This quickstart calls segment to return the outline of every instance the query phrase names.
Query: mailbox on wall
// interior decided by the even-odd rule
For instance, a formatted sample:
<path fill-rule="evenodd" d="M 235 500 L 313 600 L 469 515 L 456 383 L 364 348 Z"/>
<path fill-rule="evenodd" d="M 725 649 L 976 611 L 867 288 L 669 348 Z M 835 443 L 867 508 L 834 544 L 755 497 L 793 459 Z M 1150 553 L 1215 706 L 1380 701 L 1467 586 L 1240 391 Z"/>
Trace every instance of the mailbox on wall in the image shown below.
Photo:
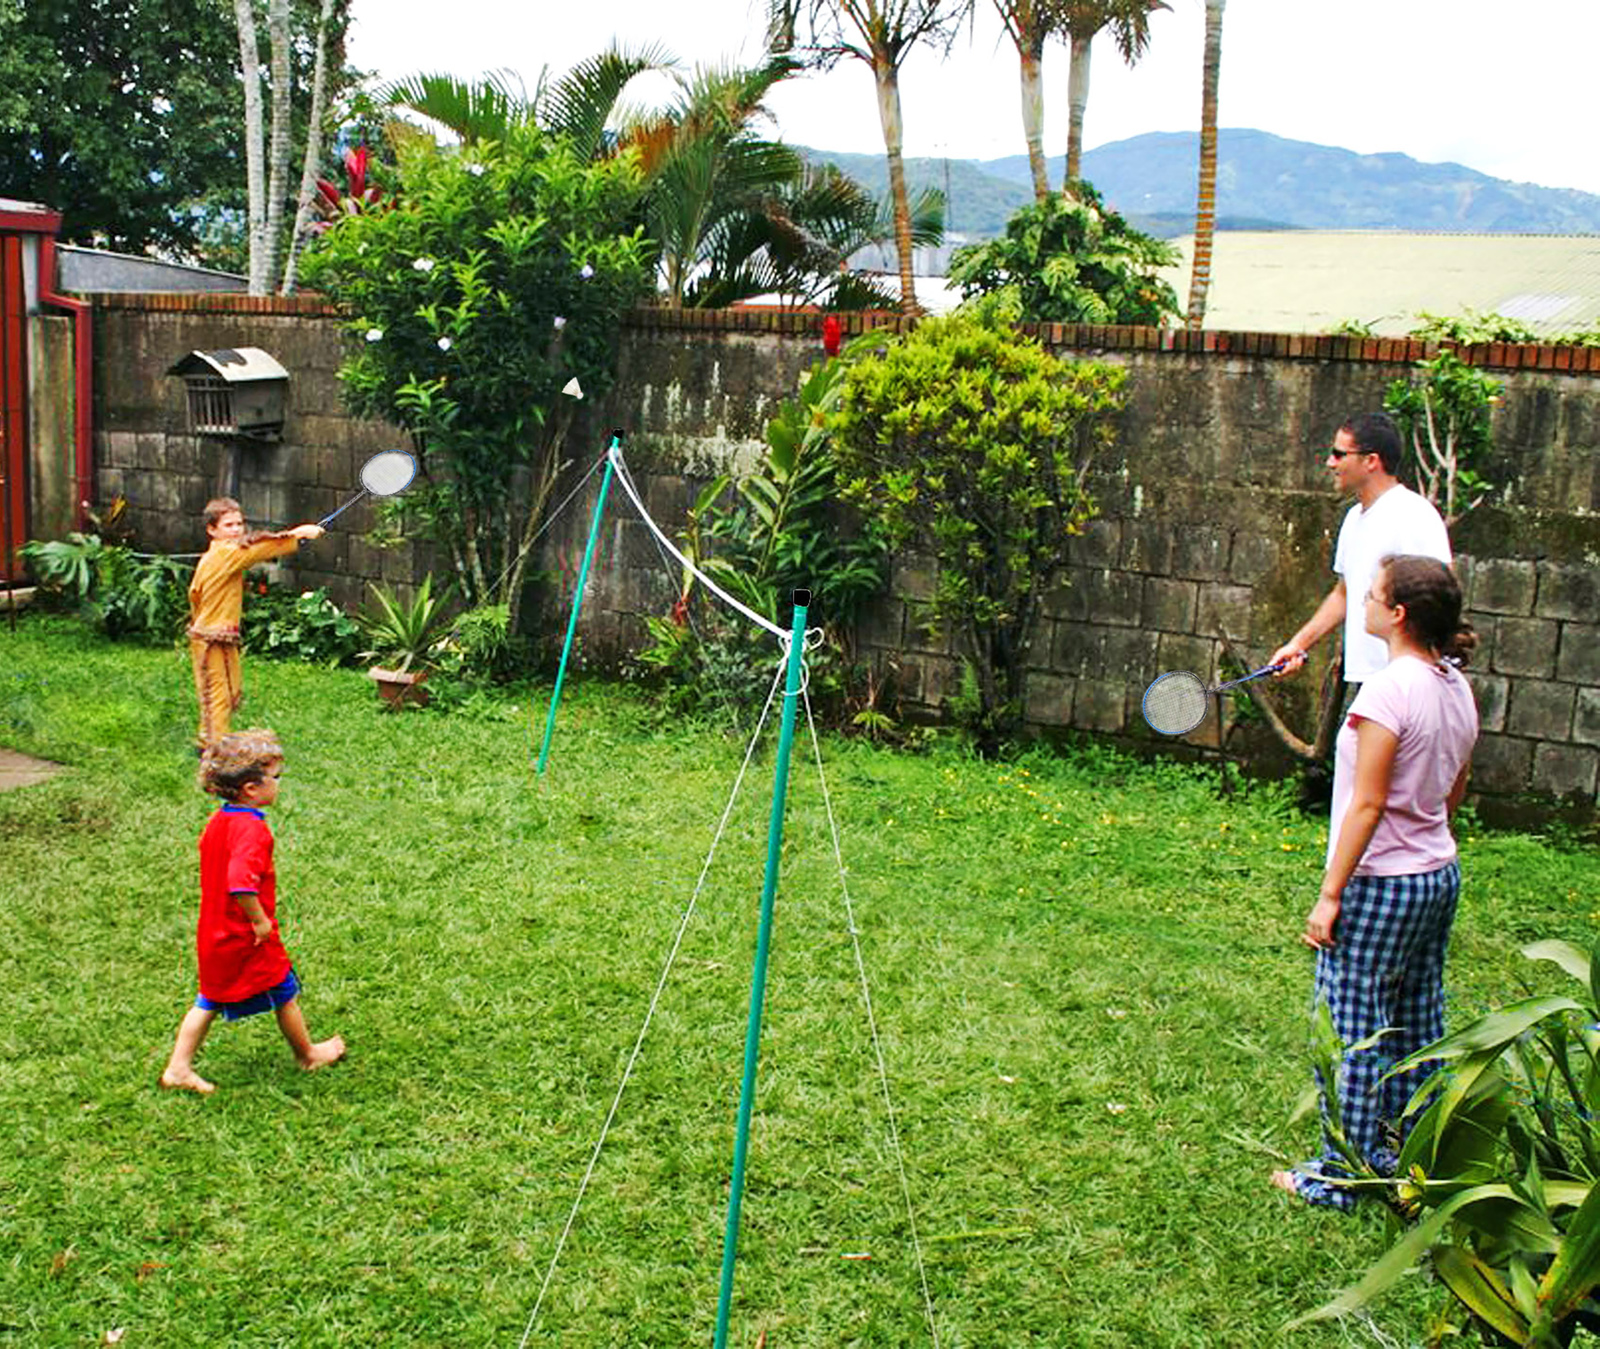
<path fill-rule="evenodd" d="M 171 366 L 167 374 L 184 378 L 190 431 L 196 435 L 274 439 L 281 437 L 286 415 L 289 374 L 269 353 L 257 348 L 242 348 L 192 352 Z"/>

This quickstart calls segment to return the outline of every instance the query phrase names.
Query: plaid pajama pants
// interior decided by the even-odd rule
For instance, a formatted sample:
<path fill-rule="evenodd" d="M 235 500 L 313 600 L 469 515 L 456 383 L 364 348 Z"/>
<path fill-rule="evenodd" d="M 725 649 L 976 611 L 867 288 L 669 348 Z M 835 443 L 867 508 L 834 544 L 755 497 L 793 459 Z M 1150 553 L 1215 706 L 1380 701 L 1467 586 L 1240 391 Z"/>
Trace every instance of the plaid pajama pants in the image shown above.
<path fill-rule="evenodd" d="M 1459 865 L 1454 861 L 1433 872 L 1409 875 L 1353 877 L 1343 892 L 1333 948 L 1317 952 L 1314 999 L 1327 1002 L 1335 1031 L 1346 1046 L 1357 1043 L 1385 1029 L 1390 1032 L 1370 1048 L 1345 1054 L 1339 1071 L 1337 1089 L 1346 1139 L 1381 1172 L 1392 1171 L 1395 1158 L 1383 1141 L 1384 1126 L 1397 1123 L 1412 1094 L 1432 1069 L 1428 1063 L 1382 1081 L 1392 1065 L 1444 1035 L 1443 967 L 1460 888 Z M 1321 1155 L 1295 1168 L 1295 1188 L 1309 1202 L 1344 1209 L 1354 1206 L 1356 1195 L 1316 1178 L 1348 1174 L 1330 1144 Z"/>

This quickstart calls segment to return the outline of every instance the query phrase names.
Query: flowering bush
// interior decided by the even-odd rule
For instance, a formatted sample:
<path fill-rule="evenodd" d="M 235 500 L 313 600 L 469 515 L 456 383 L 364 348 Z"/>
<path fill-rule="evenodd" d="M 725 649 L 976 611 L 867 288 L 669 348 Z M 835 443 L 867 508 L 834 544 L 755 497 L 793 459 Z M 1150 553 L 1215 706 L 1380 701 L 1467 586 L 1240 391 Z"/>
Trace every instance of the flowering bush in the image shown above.
<path fill-rule="evenodd" d="M 465 149 L 421 146 L 403 154 L 399 197 L 387 211 L 349 214 L 323 235 L 305 264 L 309 281 L 345 307 L 356 342 L 341 371 L 348 405 L 358 413 L 406 427 L 420 453 L 422 472 L 396 508 L 404 512 L 409 532 L 433 538 L 449 551 L 460 592 L 469 607 L 507 602 L 514 631 L 528 547 L 541 522 L 574 404 L 560 392 L 574 376 L 588 395 L 605 392 L 610 380 L 618 319 L 650 289 L 649 249 L 636 224 L 641 178 L 630 154 L 591 164 L 559 140 L 529 124 Z"/>

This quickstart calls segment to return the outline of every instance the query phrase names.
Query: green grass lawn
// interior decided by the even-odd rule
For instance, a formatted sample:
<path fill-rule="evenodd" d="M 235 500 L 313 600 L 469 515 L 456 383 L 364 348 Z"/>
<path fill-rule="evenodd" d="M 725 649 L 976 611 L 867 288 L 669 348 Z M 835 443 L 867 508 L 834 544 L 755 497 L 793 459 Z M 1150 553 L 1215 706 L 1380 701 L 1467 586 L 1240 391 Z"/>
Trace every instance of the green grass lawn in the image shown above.
<path fill-rule="evenodd" d="M 123 1346 L 518 1345 L 745 750 L 741 736 L 665 722 L 632 690 L 583 681 L 568 687 L 546 784 L 531 779 L 543 695 L 479 704 L 476 716 L 384 715 L 361 674 L 247 660 L 244 725 L 272 725 L 289 752 L 276 829 L 282 922 L 313 1036 L 344 1035 L 349 1060 L 315 1076 L 299 1073 L 269 1016 L 215 1027 L 196 1065 L 219 1086 L 211 1099 L 159 1093 L 155 1081 L 194 985 L 195 841 L 214 803 L 194 788 L 192 685 L 181 653 L 106 644 L 64 619 L 31 617 L 0 639 L 0 743 L 67 764 L 57 780 L 0 795 L 0 1119 L 0 1345 L 92 1345 L 123 1327 Z M 1213 775 L 1093 753 L 984 764 L 949 743 L 913 757 L 827 737 L 823 752 L 942 1347 L 1421 1344 L 1444 1296 L 1419 1276 L 1378 1305 L 1375 1323 L 1280 1328 L 1352 1281 L 1385 1246 L 1383 1217 L 1305 1211 L 1268 1188 L 1267 1171 L 1314 1148 L 1314 1125 L 1286 1123 L 1303 1086 L 1311 956 L 1294 941 L 1319 879 L 1324 830 L 1265 789 L 1221 797 Z M 797 740 L 730 1343 L 774 1349 L 932 1344 L 810 744 Z M 706 1345 L 712 1332 L 771 784 L 771 745 L 755 759 L 529 1345 Z M 1449 974 L 1453 1020 L 1565 976 L 1515 954 L 1541 936 L 1590 943 L 1600 902 L 1600 860 L 1531 838 L 1468 831 L 1462 845 L 1465 887 Z"/>

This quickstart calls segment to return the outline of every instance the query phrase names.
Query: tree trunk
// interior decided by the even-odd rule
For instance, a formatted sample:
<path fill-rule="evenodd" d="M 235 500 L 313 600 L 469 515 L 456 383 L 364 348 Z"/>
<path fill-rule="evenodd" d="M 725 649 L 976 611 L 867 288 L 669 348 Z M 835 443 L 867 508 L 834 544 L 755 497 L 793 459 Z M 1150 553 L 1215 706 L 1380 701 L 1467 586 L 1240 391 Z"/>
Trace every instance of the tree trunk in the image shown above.
<path fill-rule="evenodd" d="M 295 291 L 298 259 L 312 212 L 317 173 L 325 134 L 328 32 L 332 19 L 335 0 L 323 0 L 318 26 L 311 105 L 308 121 L 305 153 L 295 218 L 289 241 L 281 293 L 291 294 Z"/>
<path fill-rule="evenodd" d="M 1074 35 L 1071 39 L 1068 89 L 1069 107 L 1068 141 L 1063 186 L 1063 192 L 1071 196 L 1072 186 L 1081 176 L 1083 122 L 1089 91 L 1092 35 L 1081 37 Z"/>
<path fill-rule="evenodd" d="M 240 48 L 245 110 L 245 140 L 248 200 L 249 294 L 264 295 L 270 290 L 265 239 L 266 201 L 263 116 L 260 84 L 261 76 L 252 0 L 233 0 Z"/>
<path fill-rule="evenodd" d="M 268 166 L 267 204 L 265 227 L 266 249 L 266 274 L 269 290 L 276 286 L 287 190 L 288 170 L 292 141 L 292 86 L 289 0 L 268 0 L 268 24 L 271 47 L 271 121 Z"/>
<path fill-rule="evenodd" d="M 901 311 L 908 316 L 921 313 L 915 297 L 913 273 L 913 255 L 908 198 L 902 156 L 902 127 L 897 68 L 886 56 L 875 52 L 873 64 L 881 123 L 887 155 L 901 290 Z"/>
<path fill-rule="evenodd" d="M 1206 15 L 1197 207 L 1192 272 L 1186 326 L 1193 331 L 1203 326 L 1210 279 L 1216 206 L 1218 89 L 1224 0 L 1206 0 Z"/>
<path fill-rule="evenodd" d="M 1036 200 L 1043 202 L 1048 196 L 1050 191 L 1046 161 L 1042 146 L 1043 136 L 1043 105 L 1041 71 L 1042 51 L 1019 49 L 1021 110 L 1030 168 Z"/>

